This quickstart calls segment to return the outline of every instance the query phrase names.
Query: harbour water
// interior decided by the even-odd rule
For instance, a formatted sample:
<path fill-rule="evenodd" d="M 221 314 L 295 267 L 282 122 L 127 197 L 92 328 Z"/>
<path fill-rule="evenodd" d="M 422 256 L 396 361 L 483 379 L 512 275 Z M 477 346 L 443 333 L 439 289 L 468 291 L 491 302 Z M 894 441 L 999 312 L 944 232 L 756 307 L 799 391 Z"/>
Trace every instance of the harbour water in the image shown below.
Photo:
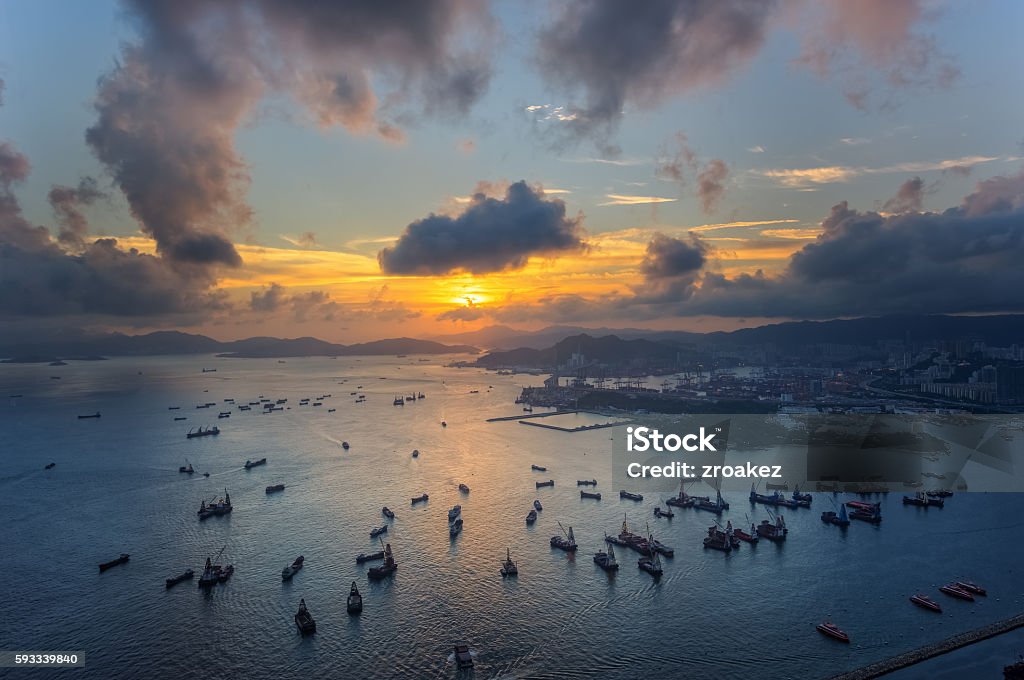
<path fill-rule="evenodd" d="M 672 521 L 652 517 L 658 493 L 639 503 L 619 499 L 611 481 L 610 429 L 569 433 L 485 419 L 521 412 L 513 402 L 526 380 L 538 385 L 542 378 L 442 367 L 444 359 L 348 357 L 272 360 L 202 357 L 116 358 L 58 366 L 0 365 L 0 421 L 4 466 L 0 476 L 1 567 L 6 595 L 0 599 L 0 639 L 7 650 L 85 651 L 87 665 L 75 677 L 280 678 L 431 678 L 457 675 L 448 658 L 454 642 L 465 639 L 476 654 L 475 677 L 606 677 L 823 678 L 1023 611 L 1024 517 L 1019 494 L 957 493 L 942 510 L 904 507 L 897 493 L 881 498 L 884 521 L 879 527 L 856 523 L 844 532 L 818 520 L 831 494 L 816 493 L 813 509 L 784 512 L 790 531 L 786 544 L 745 545 L 729 556 L 701 548 L 712 515 L 678 508 Z M 636 553 L 617 549 L 621 570 L 609 577 L 590 560 L 606 533 L 618 532 L 624 513 L 639 532 L 649 523 L 657 539 L 676 548 L 659 582 L 636 568 Z M 385 504 L 397 512 L 386 535 L 400 568 L 392 578 L 371 583 L 354 556 L 380 548 L 368 532 L 382 523 Z M 221 562 L 237 569 L 231 580 L 204 593 L 192 581 L 165 590 L 164 579 L 201 565 L 224 547 Z M 939 594 L 937 586 L 957 578 L 985 584 L 991 594 L 968 604 Z M 196 509 L 228 490 L 235 511 L 199 523 Z M 317 635 L 302 638 L 291 619 L 302 597 L 317 620 Z M 574 556 L 549 548 L 559 524 L 572 527 L 581 549 Z M 849 646 L 825 639 L 813 626 L 829 618 L 851 634 Z M 737 494 L 722 519 L 743 527 L 752 508 Z M 353 579 L 364 595 L 363 615 L 349 618 L 344 603 Z M 942 615 L 920 610 L 906 599 L 916 592 L 927 592 L 943 604 Z M 260 397 L 288 400 L 281 412 L 236 409 Z M 597 478 L 602 501 L 581 500 L 575 480 Z M 458 502 L 465 524 L 458 538 L 449 537 L 446 512 Z M 519 577 L 504 579 L 498 574 L 507 547 L 519 564 Z M 291 581 L 282 582 L 280 571 L 301 553 L 306 565 Z M 186 440 L 188 428 L 218 424 L 221 435 Z M 100 574 L 96 565 L 129 552 L 131 561 Z M 594 423 L 600 417 L 558 416 L 563 427 Z M 545 507 L 532 527 L 523 521 L 536 497 Z M 393 398 L 421 392 L 426 398 L 394 407 Z M 299 406 L 300 398 L 326 395 L 321 406 Z M 268 464 L 245 471 L 243 462 L 265 457 Z M 974 662 L 966 649 L 955 656 L 969 669 Z M 411 507 L 410 498 L 428 492 L 429 502 Z M 32 677 L 55 677 L 68 671 L 33 671 Z M 177 472 L 187 459 L 197 472 L 190 476 Z M 899 678 L 934 677 L 909 668 Z M 281 483 L 285 491 L 267 496 L 265 486 Z M 534 482 L 551 478 L 556 486 L 536 490 Z M 98 412 L 102 418 L 78 420 L 76 415 Z"/>

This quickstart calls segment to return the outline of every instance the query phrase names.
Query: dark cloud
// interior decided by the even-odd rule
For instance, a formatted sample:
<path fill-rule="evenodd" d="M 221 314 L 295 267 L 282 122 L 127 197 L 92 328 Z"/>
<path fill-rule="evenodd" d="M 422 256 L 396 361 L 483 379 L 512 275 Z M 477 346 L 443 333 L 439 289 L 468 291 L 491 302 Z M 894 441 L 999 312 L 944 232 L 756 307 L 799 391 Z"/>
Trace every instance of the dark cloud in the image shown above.
<path fill-rule="evenodd" d="M 684 239 L 669 237 L 663 234 L 656 234 L 648 244 L 644 258 L 640 266 L 641 273 L 649 280 L 656 280 L 686 276 L 692 276 L 702 268 L 706 260 L 706 246 L 694 236 Z"/>
<path fill-rule="evenodd" d="M 673 142 L 664 146 L 661 155 L 656 161 L 655 174 L 660 178 L 676 182 L 683 190 L 687 189 L 692 181 L 696 184 L 695 192 L 705 213 L 709 214 L 715 211 L 725 192 L 725 184 L 730 172 L 728 165 L 721 158 L 703 162 L 689 144 L 687 136 L 681 132 L 675 134 Z"/>
<path fill-rule="evenodd" d="M 465 210 L 455 217 L 434 214 L 408 225 L 395 245 L 377 253 L 382 272 L 401 275 L 441 275 L 456 271 L 464 271 L 479 274 L 524 267 L 530 256 L 584 250 L 582 216 L 567 218 L 565 203 L 558 198 L 546 198 L 542 189 L 530 187 L 524 180 L 509 185 L 503 198 L 491 198 L 481 191 L 474 194 Z"/>
<path fill-rule="evenodd" d="M 88 223 L 81 211 L 81 207 L 91 205 L 107 195 L 99 189 L 95 180 L 91 177 L 85 177 L 80 180 L 78 187 L 71 187 L 59 185 L 53 186 L 48 195 L 48 199 L 55 214 L 57 221 L 61 228 L 58 237 L 60 241 L 66 245 L 81 248 L 84 244 L 84 238 L 88 230 Z"/>
<path fill-rule="evenodd" d="M 477 320 L 485 316 L 485 311 L 482 309 L 471 300 L 467 300 L 466 305 L 453 308 L 437 315 L 436 320 L 441 321 L 464 322 Z"/>
<path fill-rule="evenodd" d="M 925 189 L 923 181 L 920 177 L 915 177 L 905 181 L 898 189 L 896 195 L 886 201 L 883 206 L 882 211 L 889 213 L 921 212 Z"/>
<path fill-rule="evenodd" d="M 253 291 L 251 294 L 250 306 L 253 311 L 268 312 L 272 312 L 278 310 L 285 300 L 284 287 L 276 283 L 271 283 L 267 288 L 261 291 Z"/>
<path fill-rule="evenodd" d="M 276 313 L 282 310 L 290 310 L 295 320 L 299 322 L 306 322 L 311 316 L 315 316 L 322 320 L 330 320 L 339 306 L 330 299 L 330 294 L 323 291 L 310 291 L 303 293 L 289 294 L 286 288 L 277 283 L 272 283 L 262 290 L 250 292 L 250 307 L 252 311 L 268 314 Z"/>
<path fill-rule="evenodd" d="M 705 213 L 711 213 L 715 211 L 725 191 L 725 183 L 729 174 L 729 169 L 725 162 L 720 159 L 713 159 L 707 163 L 697 176 L 697 194 L 701 202 L 702 208 Z"/>

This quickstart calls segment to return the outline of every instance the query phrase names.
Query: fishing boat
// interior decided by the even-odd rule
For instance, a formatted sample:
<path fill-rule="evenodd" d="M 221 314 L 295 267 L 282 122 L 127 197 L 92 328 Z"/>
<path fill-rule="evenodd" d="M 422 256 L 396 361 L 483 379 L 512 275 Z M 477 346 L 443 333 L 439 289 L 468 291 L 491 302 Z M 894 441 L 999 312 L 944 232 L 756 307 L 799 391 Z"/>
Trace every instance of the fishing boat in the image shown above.
<path fill-rule="evenodd" d="M 343 441 L 341 445 L 344 450 L 349 450 L 350 446 L 350 445 L 347 441 Z"/>
<path fill-rule="evenodd" d="M 534 509 L 538 511 L 542 511 L 544 509 L 543 508 L 539 499 L 535 499 L 533 503 Z"/>
<path fill-rule="evenodd" d="M 286 488 L 284 484 L 276 484 L 278 485 L 267 486 L 265 490 L 266 494 L 270 494 L 282 491 Z"/>
<path fill-rule="evenodd" d="M 984 588 L 970 581 L 957 581 L 953 584 L 962 590 L 976 595 L 987 596 L 987 590 Z"/>
<path fill-rule="evenodd" d="M 511 560 L 510 553 L 510 548 L 507 548 L 506 559 L 502 564 L 500 572 L 503 577 L 514 576 L 518 575 L 518 570 L 517 563 Z"/>
<path fill-rule="evenodd" d="M 371 579 L 382 579 L 394 573 L 397 569 L 397 564 L 394 559 L 390 543 L 384 546 L 385 555 L 383 565 L 372 567 L 368 570 L 368 577 Z"/>
<path fill-rule="evenodd" d="M 580 495 L 581 499 L 590 499 L 601 500 L 602 494 L 599 492 L 589 492 L 581 490 Z"/>
<path fill-rule="evenodd" d="M 541 466 L 540 466 L 533 464 L 535 465 L 531 465 L 531 469 L 534 471 L 546 472 L 548 468 Z"/>
<path fill-rule="evenodd" d="M 788 533 L 788 529 L 785 524 L 782 514 L 777 515 L 769 509 L 767 509 L 769 515 L 773 521 L 763 520 L 756 526 L 755 530 L 758 536 L 772 541 L 779 542 L 784 541 Z"/>
<path fill-rule="evenodd" d="M 654 508 L 653 513 L 655 517 L 671 519 L 676 515 L 672 511 L 668 509 L 662 510 L 659 505 Z"/>
<path fill-rule="evenodd" d="M 468 493 L 470 492 L 470 488 L 464 483 L 460 483 L 458 487 L 459 491 L 463 493 Z"/>
<path fill-rule="evenodd" d="M 597 486 L 597 479 L 592 480 L 577 480 L 577 486 Z"/>
<path fill-rule="evenodd" d="M 194 428 L 189 430 L 186 435 L 187 438 L 196 438 L 208 436 L 214 436 L 219 435 L 220 431 L 217 426 L 207 427 L 199 426 L 198 428 Z"/>
<path fill-rule="evenodd" d="M 595 553 L 593 559 L 594 563 L 607 572 L 617 571 L 619 567 L 615 557 L 613 544 L 609 544 L 607 552 L 600 550 Z"/>
<path fill-rule="evenodd" d="M 463 517 L 459 517 L 449 524 L 449 532 L 451 537 L 456 537 L 462 531 L 464 522 L 462 518 Z"/>
<path fill-rule="evenodd" d="M 911 602 L 923 608 L 939 613 L 941 613 L 941 606 L 935 601 L 923 594 L 915 594 L 909 598 Z"/>
<path fill-rule="evenodd" d="M 363 605 L 361 595 L 358 590 L 356 582 L 353 581 L 350 588 L 350 592 L 347 599 L 347 612 L 351 615 L 357 615 L 361 613 Z"/>
<path fill-rule="evenodd" d="M 816 626 L 817 630 L 828 637 L 842 642 L 849 643 L 850 641 L 849 636 L 836 625 L 826 621 L 821 623 Z"/>
<path fill-rule="evenodd" d="M 792 508 L 799 507 L 799 502 L 787 498 L 777 490 L 770 495 L 762 494 L 756 492 L 756 485 L 752 483 L 749 499 L 751 504 L 761 504 L 773 506 L 780 506 Z"/>
<path fill-rule="evenodd" d="M 190 475 L 194 473 L 194 469 L 190 462 L 186 460 L 187 465 L 179 467 L 179 473 L 185 473 Z"/>
<path fill-rule="evenodd" d="M 720 514 L 725 510 L 729 509 L 729 505 L 722 497 L 720 491 L 716 491 L 716 498 L 713 502 L 706 498 L 695 497 L 695 502 L 693 506 L 695 509 L 708 511 L 716 514 Z"/>
<path fill-rule="evenodd" d="M 78 419 L 95 419 L 101 417 L 101 413 L 97 411 L 93 414 L 77 415 Z"/>
<path fill-rule="evenodd" d="M 360 564 L 369 561 L 373 561 L 381 559 L 385 557 L 384 551 L 380 551 L 368 554 L 364 553 L 360 553 L 356 558 L 356 562 Z"/>
<path fill-rule="evenodd" d="M 254 461 L 247 460 L 244 465 L 244 469 L 250 469 L 257 466 L 265 465 L 267 461 L 266 457 L 258 460 Z"/>
<path fill-rule="evenodd" d="M 389 519 L 394 519 L 396 514 L 385 505 L 382 509 L 382 514 Z"/>
<path fill-rule="evenodd" d="M 796 486 L 792 495 L 792 500 L 796 502 L 799 507 L 810 507 L 813 500 L 812 494 L 808 493 L 801 493 L 798 486 Z"/>
<path fill-rule="evenodd" d="M 642 501 L 644 497 L 640 494 L 629 492 L 624 490 L 620 490 L 619 495 L 620 498 L 625 499 L 636 501 Z"/>
<path fill-rule="evenodd" d="M 953 597 L 973 602 L 975 599 L 973 594 L 959 587 L 954 583 L 950 583 L 942 586 L 938 589 L 942 592 Z"/>
<path fill-rule="evenodd" d="M 130 554 L 122 553 L 116 559 L 103 563 L 99 564 L 99 572 L 101 573 L 115 566 L 128 562 L 130 558 Z"/>
<path fill-rule="evenodd" d="M 228 492 L 225 490 L 225 496 L 215 502 L 212 500 L 208 505 L 205 501 L 201 501 L 201 505 L 197 513 L 198 519 L 204 520 L 212 516 L 224 515 L 230 513 L 233 509 Z"/>
<path fill-rule="evenodd" d="M 304 599 L 300 599 L 300 604 L 297 612 L 294 616 L 295 622 L 301 634 L 305 635 L 316 633 L 316 625 L 315 621 L 307 609 Z"/>
<path fill-rule="evenodd" d="M 165 587 L 168 589 L 179 583 L 180 583 L 186 580 L 190 580 L 194 578 L 194 572 L 191 568 L 180 574 L 181 575 L 165 579 Z"/>
<path fill-rule="evenodd" d="M 532 524 L 536 521 L 537 517 L 537 512 L 531 509 L 526 517 L 526 524 Z"/>
<path fill-rule="evenodd" d="M 826 511 L 821 514 L 821 520 L 826 523 L 842 527 L 846 527 L 850 525 L 850 520 L 847 513 L 845 504 L 839 506 L 839 510 L 838 513 L 834 511 Z"/>
<path fill-rule="evenodd" d="M 282 581 L 290 580 L 304 565 L 304 557 L 300 555 L 294 560 L 292 564 L 286 567 L 282 571 Z"/>
<path fill-rule="evenodd" d="M 425 493 L 420 496 L 411 498 L 411 504 L 415 505 L 417 503 L 422 502 L 426 502 L 429 498 L 428 494 Z"/>
<path fill-rule="evenodd" d="M 461 513 L 462 506 L 457 504 L 451 508 L 448 512 L 448 518 L 449 522 L 454 521 Z"/>
<path fill-rule="evenodd" d="M 693 507 L 696 502 L 694 498 L 688 495 L 685 491 L 685 483 L 681 481 L 678 495 L 667 500 L 666 503 L 669 506 L 673 506 L 683 508 Z"/>
<path fill-rule="evenodd" d="M 558 548 L 567 552 L 575 552 L 578 547 L 575 540 L 572 527 L 570 526 L 567 532 L 559 522 L 559 526 L 563 533 L 563 536 L 553 536 L 550 540 L 550 545 L 554 548 Z"/>
<path fill-rule="evenodd" d="M 375 538 L 387 532 L 388 528 L 387 524 L 382 526 L 371 530 L 370 535 L 371 538 Z"/>
<path fill-rule="evenodd" d="M 555 483 L 554 480 L 549 480 L 542 482 L 536 482 L 536 488 L 549 487 L 553 487 Z"/>
<path fill-rule="evenodd" d="M 463 643 L 458 643 L 453 646 L 453 656 L 457 669 L 466 669 L 473 668 L 474 663 L 472 658 L 472 654 L 467 644 Z"/>

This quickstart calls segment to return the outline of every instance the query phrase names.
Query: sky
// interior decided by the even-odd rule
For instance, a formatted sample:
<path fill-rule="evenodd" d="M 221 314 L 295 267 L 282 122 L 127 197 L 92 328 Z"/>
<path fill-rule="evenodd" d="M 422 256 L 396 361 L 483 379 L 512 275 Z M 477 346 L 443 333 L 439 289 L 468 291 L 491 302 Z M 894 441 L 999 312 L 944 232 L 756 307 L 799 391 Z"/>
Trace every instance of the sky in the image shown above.
<path fill-rule="evenodd" d="M 1022 87 L 1024 4 L 1010 1 L 842 0 L 652 0 L 648 2 L 425 0 L 407 3 L 209 0 L 90 2 L 0 0 L 0 317 L 7 332 L 36 333 L 72 328 L 137 332 L 172 328 L 227 339 L 257 335 L 314 336 L 342 343 L 397 336 L 439 336 L 500 324 L 528 330 L 558 324 L 691 330 L 731 329 L 793 319 L 824 319 L 916 312 L 966 314 L 1024 311 L 1024 91 Z"/>

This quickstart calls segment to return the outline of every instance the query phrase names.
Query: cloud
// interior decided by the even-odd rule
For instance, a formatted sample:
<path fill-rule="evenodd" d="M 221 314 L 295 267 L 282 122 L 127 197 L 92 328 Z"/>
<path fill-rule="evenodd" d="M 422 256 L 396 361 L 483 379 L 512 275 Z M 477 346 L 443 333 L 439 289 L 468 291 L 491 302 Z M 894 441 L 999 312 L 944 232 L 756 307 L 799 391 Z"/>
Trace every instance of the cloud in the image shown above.
<path fill-rule="evenodd" d="M 730 172 L 726 163 L 720 159 L 713 159 L 705 163 L 700 160 L 697 154 L 689 145 L 687 137 L 683 132 L 677 132 L 674 139 L 674 150 L 670 153 L 667 146 L 663 149 L 661 157 L 657 161 L 655 173 L 658 177 L 676 182 L 680 187 L 685 189 L 691 181 L 695 182 L 697 196 L 705 213 L 713 213 L 725 193 L 725 184 Z"/>
<path fill-rule="evenodd" d="M 618 194 L 605 194 L 609 200 L 598 204 L 600 206 L 613 206 L 628 205 L 626 206 L 674 202 L 678 199 L 671 198 L 652 196 L 626 195 Z"/>
<path fill-rule="evenodd" d="M 475 152 L 478 143 L 472 138 L 465 138 L 458 140 L 456 147 L 458 151 L 466 155 L 470 155 Z"/>
<path fill-rule="evenodd" d="M 886 201 L 882 209 L 884 213 L 920 212 L 922 210 L 923 198 L 925 191 L 924 183 L 920 177 L 915 177 L 905 181 L 898 189 L 896 195 Z"/>
<path fill-rule="evenodd" d="M 58 185 L 52 187 L 48 195 L 48 199 L 55 214 L 58 223 L 61 227 L 58 238 L 67 245 L 80 248 L 84 243 L 84 238 L 88 230 L 88 223 L 81 211 L 81 207 L 91 205 L 101 198 L 106 198 L 106 194 L 99 189 L 95 180 L 88 176 L 81 179 L 77 187 L 70 187 Z"/>
<path fill-rule="evenodd" d="M 394 246 L 382 249 L 378 254 L 379 267 L 386 274 L 409 275 L 442 275 L 457 271 L 480 274 L 524 267 L 531 255 L 547 255 L 584 250 L 582 216 L 566 218 L 566 205 L 559 199 L 546 197 L 541 189 L 529 186 L 524 180 L 509 185 L 503 198 L 490 197 L 479 190 L 462 213 L 454 216 L 433 214 L 408 225 Z"/>
<path fill-rule="evenodd" d="M 754 170 L 753 173 L 772 179 L 784 187 L 795 188 L 806 188 L 814 185 L 845 182 L 864 175 L 937 171 L 949 171 L 965 175 L 963 168 L 972 168 L 979 164 L 1002 160 L 1013 160 L 1011 158 L 976 155 L 937 161 L 922 161 L 906 162 L 878 167 L 848 166 L 826 166 L 792 169 L 783 168 Z"/>
<path fill-rule="evenodd" d="M 846 138 L 841 138 L 840 141 L 843 145 L 852 146 L 856 146 L 865 144 L 870 143 L 870 139 L 861 137 L 857 137 L 853 138 L 848 137 Z"/>
<path fill-rule="evenodd" d="M 306 231 L 296 236 L 280 235 L 280 238 L 286 242 L 298 247 L 309 248 L 317 248 L 319 245 L 315 233 L 311 231 Z"/>
<path fill-rule="evenodd" d="M 477 320 L 485 316 L 484 310 L 474 303 L 472 299 L 467 298 L 465 305 L 453 308 L 441 313 L 436 316 L 436 320 L 441 321 L 464 322 Z"/>
<path fill-rule="evenodd" d="M 711 213 L 716 209 L 725 191 L 724 184 L 729 174 L 728 166 L 721 159 L 712 159 L 697 176 L 697 192 L 705 213 Z"/>
<path fill-rule="evenodd" d="M 323 320 L 329 320 L 333 317 L 338 305 L 331 301 L 329 294 L 323 291 L 309 291 L 304 293 L 288 294 L 286 288 L 275 281 L 264 288 L 250 293 L 250 309 L 261 314 L 274 314 L 285 309 L 290 309 L 295 320 L 301 322 L 307 321 L 310 315 L 315 314 Z"/>
<path fill-rule="evenodd" d="M 749 153 L 758 153 L 756 154 L 765 153 L 766 149 L 764 147 L 760 145 L 755 146 L 746 148 Z"/>

